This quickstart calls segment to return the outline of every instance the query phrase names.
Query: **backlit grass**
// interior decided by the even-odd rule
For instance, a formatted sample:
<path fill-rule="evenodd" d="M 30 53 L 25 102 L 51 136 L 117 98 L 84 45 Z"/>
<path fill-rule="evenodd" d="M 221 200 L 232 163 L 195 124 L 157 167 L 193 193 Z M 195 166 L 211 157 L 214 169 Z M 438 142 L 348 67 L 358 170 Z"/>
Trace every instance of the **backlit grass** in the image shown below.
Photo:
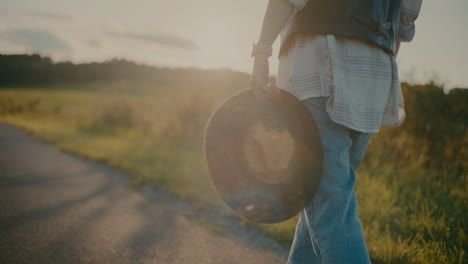
<path fill-rule="evenodd" d="M 157 88 L 147 84 L 114 82 L 77 85 L 57 85 L 52 87 L 12 89 L 0 89 L 0 121 L 18 126 L 66 151 L 72 152 L 126 171 L 131 175 L 132 187 L 137 188 L 143 184 L 152 184 L 184 199 L 193 201 L 197 207 L 218 206 L 222 203 L 211 186 L 202 151 L 202 134 L 205 123 L 211 111 L 233 91 L 196 88 L 185 90 L 174 90 L 176 83 Z M 410 144 L 412 139 L 403 132 L 397 136 L 391 132 L 402 128 L 385 129 L 373 138 L 365 160 L 358 172 L 357 192 L 360 208 L 360 214 L 373 263 L 468 263 L 467 251 L 468 187 L 465 171 L 456 171 L 448 169 L 434 170 L 424 165 L 417 153 L 422 150 Z M 255 225 L 288 246 L 292 240 L 297 218 L 275 225 Z M 408 146 L 414 152 L 388 154 L 391 150 L 383 148 L 389 144 Z M 208 88 L 214 85 L 205 83 Z M 408 162 L 397 157 L 404 157 Z"/>

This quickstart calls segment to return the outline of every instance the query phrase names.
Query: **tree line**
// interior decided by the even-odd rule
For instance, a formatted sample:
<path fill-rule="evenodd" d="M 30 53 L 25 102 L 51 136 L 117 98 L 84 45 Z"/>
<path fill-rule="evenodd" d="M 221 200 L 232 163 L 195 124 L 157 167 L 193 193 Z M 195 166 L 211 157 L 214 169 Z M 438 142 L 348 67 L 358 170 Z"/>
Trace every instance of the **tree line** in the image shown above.
<path fill-rule="evenodd" d="M 147 79 L 154 78 L 157 73 L 157 68 L 138 64 L 124 59 L 115 59 L 100 63 L 90 63 L 76 64 L 69 62 L 60 62 L 54 63 L 51 58 L 41 56 L 37 54 L 27 55 L 0 55 L 0 86 L 7 86 L 30 85 L 44 85 L 56 83 L 73 82 L 78 82 L 115 80 L 124 79 L 128 80 Z"/>

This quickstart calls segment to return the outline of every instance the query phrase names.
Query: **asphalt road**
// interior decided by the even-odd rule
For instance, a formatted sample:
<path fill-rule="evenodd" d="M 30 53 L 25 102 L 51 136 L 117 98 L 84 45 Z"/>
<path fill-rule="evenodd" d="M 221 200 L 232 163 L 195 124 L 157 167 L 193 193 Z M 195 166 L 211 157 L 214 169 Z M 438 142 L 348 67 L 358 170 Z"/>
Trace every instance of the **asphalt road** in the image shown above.
<path fill-rule="evenodd" d="M 272 250 L 265 250 L 211 231 L 196 224 L 166 203 L 160 203 L 147 197 L 140 192 L 132 191 L 128 188 L 126 175 L 118 171 L 82 158 L 59 151 L 50 145 L 40 141 L 16 128 L 0 123 L 0 264 L 41 263 L 53 264 L 82 263 L 198 263 L 220 263 L 224 264 L 237 263 L 284 263 L 284 259 Z"/>

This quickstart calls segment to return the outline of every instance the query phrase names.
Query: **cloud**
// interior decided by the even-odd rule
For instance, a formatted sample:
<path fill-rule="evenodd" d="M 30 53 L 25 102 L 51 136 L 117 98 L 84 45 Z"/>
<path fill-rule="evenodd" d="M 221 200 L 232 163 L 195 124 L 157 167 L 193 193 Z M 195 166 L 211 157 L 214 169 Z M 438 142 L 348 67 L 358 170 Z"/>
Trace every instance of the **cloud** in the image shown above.
<path fill-rule="evenodd" d="M 94 39 L 89 39 L 85 42 L 89 45 L 88 46 L 94 49 L 99 49 L 101 47 L 101 43 L 98 40 Z"/>
<path fill-rule="evenodd" d="M 178 36 L 172 35 L 157 34 L 141 33 L 127 32 L 123 31 L 107 30 L 107 34 L 111 36 L 132 40 L 143 41 L 148 43 L 166 46 L 188 50 L 197 50 L 198 48 L 197 44 L 191 40 L 183 38 Z"/>
<path fill-rule="evenodd" d="M 48 53 L 57 53 L 66 54 L 71 52 L 70 46 L 68 45 L 55 35 L 47 30 L 30 28 L 26 28 L 24 29 L 19 29 L 9 30 L 0 34 L 0 38 L 8 41 L 13 44 L 22 46 L 30 49 L 35 52 Z"/>
<path fill-rule="evenodd" d="M 51 20 L 57 22 L 69 22 L 73 21 L 73 17 L 68 15 L 54 13 L 44 12 L 32 12 L 28 15 L 34 18 L 44 19 L 47 20 Z"/>

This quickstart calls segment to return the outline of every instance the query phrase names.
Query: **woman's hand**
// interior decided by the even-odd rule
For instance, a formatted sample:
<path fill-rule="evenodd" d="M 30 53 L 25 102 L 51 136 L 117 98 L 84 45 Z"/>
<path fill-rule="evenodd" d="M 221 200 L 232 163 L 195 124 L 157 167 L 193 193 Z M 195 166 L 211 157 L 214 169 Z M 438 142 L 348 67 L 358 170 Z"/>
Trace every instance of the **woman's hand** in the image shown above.
<path fill-rule="evenodd" d="M 253 91 L 258 100 L 266 96 L 266 88 L 268 84 L 269 72 L 269 63 L 267 55 L 258 55 L 254 57 L 254 61 L 250 84 Z"/>
<path fill-rule="evenodd" d="M 275 85 L 269 85 L 268 81 L 269 77 L 269 66 L 268 59 L 271 55 L 271 47 L 280 32 L 286 24 L 288 20 L 294 12 L 294 6 L 289 1 L 283 0 L 269 0 L 262 27 L 258 43 L 253 46 L 252 57 L 254 57 L 254 62 L 251 80 L 251 88 L 254 92 L 257 98 L 261 99 L 270 95 L 281 92 Z"/>
<path fill-rule="evenodd" d="M 268 55 L 260 54 L 254 57 L 254 62 L 250 85 L 257 99 L 261 100 L 269 97 L 278 93 L 279 93 L 279 89 L 275 86 L 269 84 L 269 66 Z"/>

